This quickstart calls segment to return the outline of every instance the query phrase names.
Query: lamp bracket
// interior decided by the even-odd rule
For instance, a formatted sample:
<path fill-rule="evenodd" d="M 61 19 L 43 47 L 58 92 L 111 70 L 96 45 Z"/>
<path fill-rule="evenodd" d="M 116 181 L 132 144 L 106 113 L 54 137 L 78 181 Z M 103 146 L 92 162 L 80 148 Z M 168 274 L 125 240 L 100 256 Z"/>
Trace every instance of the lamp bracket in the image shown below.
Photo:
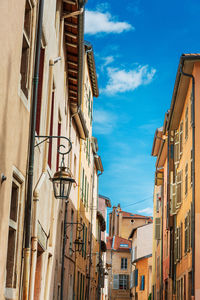
<path fill-rule="evenodd" d="M 42 136 L 34 136 L 39 139 L 42 138 L 43 138 L 43 140 L 37 143 L 34 147 L 36 147 L 48 140 L 57 139 L 63 139 L 67 141 L 69 145 L 68 151 L 64 152 L 61 152 L 60 149 L 62 147 L 67 148 L 63 145 L 59 145 L 58 150 L 59 154 L 64 155 L 68 154 L 71 150 L 72 148 L 72 144 L 70 140 L 71 139 L 66 138 L 68 137 L 62 136 L 44 136 L 40 135 Z"/>
<path fill-rule="evenodd" d="M 77 231 L 81 232 L 81 230 L 82 232 L 84 227 L 82 223 L 76 222 L 67 222 L 66 225 L 67 223 L 67 228 L 71 225 L 79 225 L 77 227 Z"/>

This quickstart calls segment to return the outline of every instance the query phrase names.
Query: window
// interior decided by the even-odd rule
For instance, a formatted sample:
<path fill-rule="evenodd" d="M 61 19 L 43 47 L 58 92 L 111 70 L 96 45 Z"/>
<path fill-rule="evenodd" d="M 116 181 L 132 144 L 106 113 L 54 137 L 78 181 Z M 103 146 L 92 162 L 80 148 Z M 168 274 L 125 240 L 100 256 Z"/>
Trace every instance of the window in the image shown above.
<path fill-rule="evenodd" d="M 158 192 L 156 195 L 156 212 L 158 213 L 159 212 L 160 204 L 160 198 Z"/>
<path fill-rule="evenodd" d="M 188 189 L 188 163 L 186 163 L 185 170 L 185 195 L 187 195 Z"/>
<path fill-rule="evenodd" d="M 191 90 L 190 101 L 190 120 L 192 126 L 193 120 L 193 93 Z"/>
<path fill-rule="evenodd" d="M 191 213 L 190 210 L 185 218 L 185 250 L 184 248 L 185 255 L 189 250 L 190 252 L 191 238 Z"/>
<path fill-rule="evenodd" d="M 186 108 L 185 117 L 185 138 L 187 141 L 188 135 L 188 107 Z"/>
<path fill-rule="evenodd" d="M 161 226 L 161 219 L 159 218 L 155 218 L 155 238 L 156 240 L 160 240 L 161 236 L 160 230 Z"/>
<path fill-rule="evenodd" d="M 119 289 L 127 290 L 128 288 L 128 280 L 129 276 L 124 274 L 120 274 L 119 277 Z"/>
<path fill-rule="evenodd" d="M 183 120 L 180 125 L 179 140 L 179 148 L 180 158 L 183 152 Z"/>
<path fill-rule="evenodd" d="M 174 144 L 174 162 L 175 164 L 179 162 L 180 155 L 179 150 L 180 150 L 179 145 L 179 134 L 177 130 L 175 131 Z"/>
<path fill-rule="evenodd" d="M 127 268 L 127 258 L 121 258 L 121 268 L 122 270 L 126 270 Z"/>
<path fill-rule="evenodd" d="M 52 136 L 53 134 L 53 129 L 54 113 L 54 91 L 52 91 L 52 96 L 51 109 L 50 124 L 50 128 L 49 135 Z M 49 139 L 49 143 L 48 158 L 48 164 L 51 169 L 52 165 L 52 139 Z"/>
<path fill-rule="evenodd" d="M 21 65 L 20 69 L 21 79 L 21 89 L 26 97 L 27 98 L 28 98 L 29 80 L 29 73 L 30 65 L 29 67 L 30 61 L 30 51 L 31 45 L 32 31 L 31 33 L 32 25 L 32 10 L 33 8 L 30 0 L 26 0 L 25 8 L 24 23 L 23 35 L 22 48 Z"/>
<path fill-rule="evenodd" d="M 39 74 L 38 89 L 37 102 L 36 119 L 36 132 L 39 136 L 40 126 L 41 113 L 42 95 L 43 79 L 44 63 L 45 50 L 42 48 L 41 47 L 40 53 Z"/>
<path fill-rule="evenodd" d="M 16 288 L 17 278 L 17 263 L 18 241 L 18 233 L 19 211 L 19 206 L 21 189 L 21 185 L 17 180 L 13 178 L 11 195 L 10 214 L 9 222 L 8 243 L 7 253 L 6 274 L 6 288 Z"/>
<path fill-rule="evenodd" d="M 83 167 L 82 172 L 82 187 L 81 196 L 83 202 L 84 194 L 84 186 L 85 172 Z"/>
<path fill-rule="evenodd" d="M 180 207 L 180 206 L 182 202 L 182 171 L 180 171 L 177 173 L 176 180 L 176 207 Z"/>
<path fill-rule="evenodd" d="M 57 131 L 57 135 L 60 136 L 61 136 L 61 121 L 59 117 L 59 119 Z M 57 150 L 57 156 L 56 165 L 56 169 L 58 172 L 59 168 L 59 153 Z M 58 138 L 57 141 L 57 149 L 59 148 L 60 144 L 60 138 Z"/>
<path fill-rule="evenodd" d="M 141 276 L 140 277 L 140 290 L 145 290 L 145 276 L 143 275 Z"/>
<path fill-rule="evenodd" d="M 73 249 L 72 251 L 73 245 L 73 224 L 71 224 L 70 237 L 70 246 L 69 244 L 70 255 L 74 254 L 73 253 Z M 72 209 L 71 211 L 71 223 L 73 223 L 74 216 L 74 212 Z"/>

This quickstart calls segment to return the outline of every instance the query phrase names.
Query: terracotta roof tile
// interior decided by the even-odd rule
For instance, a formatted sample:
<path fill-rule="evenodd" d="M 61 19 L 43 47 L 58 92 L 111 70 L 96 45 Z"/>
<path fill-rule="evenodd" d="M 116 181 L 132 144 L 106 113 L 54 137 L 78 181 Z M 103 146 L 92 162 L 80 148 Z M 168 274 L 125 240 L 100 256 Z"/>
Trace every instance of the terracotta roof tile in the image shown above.
<path fill-rule="evenodd" d="M 112 237 L 107 237 L 107 242 L 106 247 L 107 245 L 107 250 L 111 250 L 112 248 L 113 240 L 114 238 L 114 241 L 113 250 L 120 251 L 129 251 L 129 250 L 131 247 L 131 241 L 128 240 L 120 237 L 119 236 L 116 236 Z"/>

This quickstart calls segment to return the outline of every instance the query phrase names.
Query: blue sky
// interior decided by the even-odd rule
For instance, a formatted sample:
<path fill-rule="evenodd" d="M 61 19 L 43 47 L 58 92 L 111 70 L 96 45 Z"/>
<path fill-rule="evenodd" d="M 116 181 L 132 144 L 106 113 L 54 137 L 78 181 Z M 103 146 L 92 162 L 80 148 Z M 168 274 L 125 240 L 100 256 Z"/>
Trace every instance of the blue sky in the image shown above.
<path fill-rule="evenodd" d="M 154 174 L 155 168 L 155 158 L 151 157 L 153 139 L 156 128 L 162 126 L 165 112 L 169 109 L 179 60 L 182 53 L 199 53 L 200 29 L 199 17 L 200 13 L 200 3 L 196 0 L 168 1 L 152 0 L 102 1 L 88 0 L 86 8 L 85 40 L 91 42 L 94 49 L 100 96 L 94 100 L 94 114 L 93 135 L 98 138 L 99 150 L 105 171 L 100 178 L 99 193 L 110 198 L 113 206 L 120 203 L 123 210 L 146 215 L 152 215 Z"/>

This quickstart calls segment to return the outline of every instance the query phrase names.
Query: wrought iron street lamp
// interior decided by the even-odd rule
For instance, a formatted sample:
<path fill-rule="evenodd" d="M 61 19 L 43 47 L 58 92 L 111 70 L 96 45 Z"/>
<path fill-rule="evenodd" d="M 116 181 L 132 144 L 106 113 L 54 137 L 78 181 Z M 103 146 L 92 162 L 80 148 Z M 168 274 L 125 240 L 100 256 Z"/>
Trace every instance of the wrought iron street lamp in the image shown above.
<path fill-rule="evenodd" d="M 65 152 L 61 152 L 61 147 L 65 148 L 65 146 L 64 145 L 60 145 L 57 150 L 60 156 L 61 154 L 62 156 L 61 164 L 59 168 L 60 170 L 56 172 L 55 173 L 51 180 L 53 184 L 54 196 L 58 199 L 62 199 L 66 201 L 69 197 L 69 196 L 71 189 L 72 184 L 76 181 L 72 178 L 70 173 L 64 162 L 64 156 L 68 154 L 71 150 L 72 149 L 72 145 L 71 141 L 67 138 L 62 136 L 36 136 L 39 138 L 44 138 L 44 140 L 38 143 L 36 146 L 48 140 L 49 139 L 57 138 L 58 139 L 63 138 L 67 140 L 69 144 L 69 150 Z"/>

